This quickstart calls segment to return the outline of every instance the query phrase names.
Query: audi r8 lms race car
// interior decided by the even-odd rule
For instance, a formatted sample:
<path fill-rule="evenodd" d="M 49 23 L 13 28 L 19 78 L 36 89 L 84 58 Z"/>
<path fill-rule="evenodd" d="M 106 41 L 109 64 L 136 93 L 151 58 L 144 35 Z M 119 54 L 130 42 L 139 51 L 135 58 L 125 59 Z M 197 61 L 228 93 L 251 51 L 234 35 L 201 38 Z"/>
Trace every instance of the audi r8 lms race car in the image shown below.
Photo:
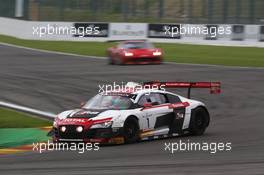
<path fill-rule="evenodd" d="M 112 64 L 151 64 L 149 63 L 155 64 L 159 64 L 162 62 L 163 58 L 163 53 L 161 49 L 159 48 L 155 48 L 150 42 L 144 41 L 135 41 L 131 40 L 133 41 L 124 41 L 115 46 L 112 47 L 107 50 L 107 54 L 109 58 L 109 63 Z"/>
<path fill-rule="evenodd" d="M 145 140 L 175 136 L 187 133 L 194 135 L 202 135 L 209 124 L 210 118 L 209 113 L 204 103 L 194 100 L 166 91 L 165 88 L 188 88 L 188 94 L 189 98 L 191 88 L 210 88 L 212 93 L 220 93 L 220 82 L 197 82 L 193 83 L 183 82 L 150 82 L 143 84 L 144 89 L 136 89 L 141 84 L 133 83 L 128 83 L 125 89 L 113 90 L 109 92 L 102 92 L 98 94 L 86 103 L 79 109 L 65 111 L 59 114 L 55 119 L 52 132 L 54 142 L 80 142 L 114 143 L 118 144 L 123 143 L 132 143 L 141 140 Z"/>

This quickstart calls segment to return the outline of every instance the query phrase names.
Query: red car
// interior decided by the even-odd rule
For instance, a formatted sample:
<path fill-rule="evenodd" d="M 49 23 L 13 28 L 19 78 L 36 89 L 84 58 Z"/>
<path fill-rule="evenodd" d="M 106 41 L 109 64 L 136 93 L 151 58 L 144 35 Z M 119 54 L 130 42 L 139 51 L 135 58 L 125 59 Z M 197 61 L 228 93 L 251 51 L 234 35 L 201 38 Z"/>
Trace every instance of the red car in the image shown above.
<path fill-rule="evenodd" d="M 107 52 L 109 59 L 109 63 L 112 64 L 160 64 L 162 63 L 163 55 L 162 51 L 160 48 L 156 48 L 150 43 L 146 41 L 124 41 L 115 46 L 114 46 L 108 49 Z"/>

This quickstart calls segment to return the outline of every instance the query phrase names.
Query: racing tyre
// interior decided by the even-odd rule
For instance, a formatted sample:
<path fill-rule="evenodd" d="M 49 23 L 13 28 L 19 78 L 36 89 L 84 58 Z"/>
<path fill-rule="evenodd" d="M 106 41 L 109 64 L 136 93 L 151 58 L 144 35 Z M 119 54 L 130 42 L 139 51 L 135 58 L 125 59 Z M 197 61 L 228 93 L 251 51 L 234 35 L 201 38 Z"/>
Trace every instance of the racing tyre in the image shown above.
<path fill-rule="evenodd" d="M 190 133 L 193 135 L 202 135 L 205 131 L 208 125 L 209 125 L 210 117 L 208 113 L 205 108 L 199 107 L 198 107 L 193 110 L 192 111 L 190 125 Z"/>
<path fill-rule="evenodd" d="M 115 57 L 114 62 L 115 60 L 115 64 L 120 65 L 124 65 L 124 61 L 119 57 L 117 57 L 119 56 Z"/>
<path fill-rule="evenodd" d="M 108 64 L 112 65 L 116 64 L 115 63 L 112 57 L 109 55 L 108 58 Z"/>
<path fill-rule="evenodd" d="M 138 121 L 136 119 L 132 118 L 129 118 L 125 121 L 123 130 L 124 134 L 125 143 L 133 143 L 138 141 L 139 139 L 139 128 Z"/>

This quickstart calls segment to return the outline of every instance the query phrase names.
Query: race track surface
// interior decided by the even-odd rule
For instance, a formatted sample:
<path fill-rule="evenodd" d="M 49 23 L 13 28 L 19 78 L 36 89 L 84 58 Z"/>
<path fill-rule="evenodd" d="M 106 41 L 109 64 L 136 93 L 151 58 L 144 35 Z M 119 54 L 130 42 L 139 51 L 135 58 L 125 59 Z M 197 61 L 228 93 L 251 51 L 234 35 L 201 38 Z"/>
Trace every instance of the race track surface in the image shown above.
<path fill-rule="evenodd" d="M 0 100 L 23 105 L 46 111 L 57 113 L 63 110 L 78 107 L 80 102 L 88 99 L 98 92 L 98 85 L 116 82 L 161 80 L 180 81 L 222 81 L 222 95 L 210 95 L 207 90 L 192 90 L 193 98 L 201 100 L 207 104 L 211 117 L 211 123 L 204 136 L 190 137 L 181 137 L 152 141 L 148 141 L 135 144 L 114 146 L 102 146 L 99 151 L 80 153 L 70 151 L 62 152 L 57 151 L 47 152 L 41 154 L 31 152 L 14 155 L 0 156 L 0 174 L 65 174 L 142 174 L 232 174 L 243 175 L 264 173 L 264 126 L 264 69 L 226 67 L 216 66 L 203 66 L 172 64 L 137 66 L 113 66 L 107 65 L 106 60 L 39 52 L 0 45 Z M 219 152 L 213 154 L 209 152 L 197 151 L 176 152 L 172 154 L 164 150 L 164 143 L 174 142 L 179 143 L 180 139 L 183 142 L 232 142 L 232 150 Z M 184 91 L 179 92 L 185 95 Z"/>

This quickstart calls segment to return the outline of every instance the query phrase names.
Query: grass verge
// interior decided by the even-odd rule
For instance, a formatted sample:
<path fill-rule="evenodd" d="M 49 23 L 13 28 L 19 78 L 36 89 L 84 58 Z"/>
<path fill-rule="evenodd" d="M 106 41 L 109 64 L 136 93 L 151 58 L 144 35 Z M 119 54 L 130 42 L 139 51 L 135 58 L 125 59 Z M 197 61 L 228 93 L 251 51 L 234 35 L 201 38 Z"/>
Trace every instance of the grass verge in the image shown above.
<path fill-rule="evenodd" d="M 0 129 L 0 137 L 1 135 L 0 144 L 0 151 L 1 153 L 1 149 L 5 148 L 16 147 L 24 145 L 30 145 L 33 143 L 46 141 L 50 138 L 47 135 L 47 131 L 42 130 L 38 128 L 2 128 L 4 129 Z"/>
<path fill-rule="evenodd" d="M 14 111 L 9 109 L 1 108 L 0 109 L 0 128 L 33 128 L 40 127 L 51 126 L 53 122 L 42 119 L 36 118 L 32 116 L 28 115 L 24 113 Z"/>
<path fill-rule="evenodd" d="M 42 127 L 51 126 L 53 122 L 42 119 L 36 118 L 30 115 L 12 110 L 4 108 L 0 108 L 0 149 L 20 146 L 23 145 L 31 144 L 34 142 L 39 142 L 46 141 L 50 138 L 47 135 L 47 131 L 44 130 L 37 127 Z"/>
<path fill-rule="evenodd" d="M 207 64 L 219 65 L 234 66 L 259 67 L 264 67 L 264 48 L 246 47 L 237 47 L 217 46 L 195 45 L 183 44 L 179 44 L 157 43 L 156 46 L 160 47 L 164 50 L 165 56 L 165 61 L 168 61 L 180 63 Z M 83 55 L 98 56 L 106 56 L 106 49 L 116 43 L 89 42 L 65 41 L 49 41 L 29 40 L 25 40 L 19 39 L 12 37 L 0 35 L 0 42 L 18 45 L 32 48 L 71 53 Z"/>

